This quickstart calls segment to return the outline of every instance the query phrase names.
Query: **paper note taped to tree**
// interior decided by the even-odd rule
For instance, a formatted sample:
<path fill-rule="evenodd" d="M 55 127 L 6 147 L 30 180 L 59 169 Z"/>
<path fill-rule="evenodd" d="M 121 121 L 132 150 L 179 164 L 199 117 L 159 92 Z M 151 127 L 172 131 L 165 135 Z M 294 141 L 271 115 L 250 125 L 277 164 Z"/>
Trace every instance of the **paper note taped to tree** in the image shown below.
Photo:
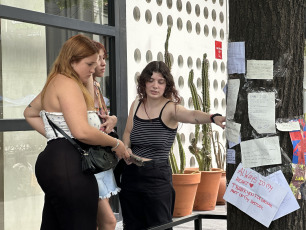
<path fill-rule="evenodd" d="M 271 180 L 268 179 L 253 170 L 248 168 L 244 168 L 240 162 L 228 186 L 223 198 L 228 202 L 235 206 L 268 228 L 271 223 L 287 193 L 287 190 L 282 187 Z"/>

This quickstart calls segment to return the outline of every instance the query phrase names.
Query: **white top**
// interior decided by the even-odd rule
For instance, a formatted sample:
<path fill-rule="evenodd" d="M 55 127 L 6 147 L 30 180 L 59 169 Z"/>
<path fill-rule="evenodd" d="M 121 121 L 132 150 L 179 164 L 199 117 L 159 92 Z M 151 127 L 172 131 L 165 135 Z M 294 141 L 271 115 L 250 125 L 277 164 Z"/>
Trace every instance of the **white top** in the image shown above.
<path fill-rule="evenodd" d="M 71 133 L 67 124 L 65 120 L 62 112 L 47 112 L 43 109 L 40 113 L 41 118 L 42 117 L 44 124 L 47 141 L 58 138 L 63 138 L 63 135 L 61 134 L 56 130 L 54 131 L 58 134 L 57 138 L 56 136 L 46 117 L 46 115 L 47 115 L 49 119 L 66 133 L 69 137 L 74 138 Z M 88 121 L 90 125 L 98 129 L 99 129 L 101 124 L 99 116 L 97 115 L 95 111 L 87 111 L 88 117 Z"/>

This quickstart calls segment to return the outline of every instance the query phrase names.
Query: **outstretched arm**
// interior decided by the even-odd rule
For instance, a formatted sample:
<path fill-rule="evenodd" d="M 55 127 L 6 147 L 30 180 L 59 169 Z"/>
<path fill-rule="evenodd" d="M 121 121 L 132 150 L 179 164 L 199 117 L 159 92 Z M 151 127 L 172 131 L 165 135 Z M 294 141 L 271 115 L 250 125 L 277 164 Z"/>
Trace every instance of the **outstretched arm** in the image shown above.
<path fill-rule="evenodd" d="M 206 113 L 198 110 L 189 110 L 184 107 L 180 105 L 176 105 L 176 110 L 174 113 L 174 119 L 178 122 L 196 124 L 202 124 L 211 123 L 211 114 Z M 214 123 L 222 128 L 225 128 L 225 125 L 223 124 L 226 120 L 227 119 L 223 116 L 214 116 L 213 119 Z"/>

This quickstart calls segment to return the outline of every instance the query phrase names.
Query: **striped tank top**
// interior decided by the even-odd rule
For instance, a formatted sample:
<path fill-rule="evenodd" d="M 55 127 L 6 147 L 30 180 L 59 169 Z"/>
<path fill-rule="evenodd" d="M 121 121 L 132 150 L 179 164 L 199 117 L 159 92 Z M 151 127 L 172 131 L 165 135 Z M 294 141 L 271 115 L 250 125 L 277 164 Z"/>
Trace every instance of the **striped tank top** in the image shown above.
<path fill-rule="evenodd" d="M 133 121 L 133 127 L 130 135 L 131 147 L 133 153 L 139 156 L 156 160 L 168 160 L 169 152 L 174 141 L 175 136 L 178 128 L 173 129 L 166 126 L 161 119 L 162 113 L 165 107 L 170 101 L 168 101 L 163 107 L 160 112 L 159 117 L 153 119 L 147 120 L 149 119 L 142 119 L 136 116 L 138 110 L 141 103 L 140 102 L 134 114 Z"/>

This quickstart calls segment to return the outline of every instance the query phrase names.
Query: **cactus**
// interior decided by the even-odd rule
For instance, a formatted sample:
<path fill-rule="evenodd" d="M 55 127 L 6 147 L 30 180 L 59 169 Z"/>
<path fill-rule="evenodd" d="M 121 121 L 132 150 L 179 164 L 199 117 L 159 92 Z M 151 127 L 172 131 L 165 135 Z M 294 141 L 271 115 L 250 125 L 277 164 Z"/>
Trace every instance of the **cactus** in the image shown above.
<path fill-rule="evenodd" d="M 191 141 L 191 145 L 189 146 L 189 150 L 195 157 L 198 163 L 200 171 L 209 171 L 211 168 L 212 159 L 211 152 L 211 143 L 213 143 L 213 150 L 216 160 L 218 167 L 223 169 L 225 160 L 225 149 L 219 141 L 219 133 L 215 131 L 216 140 L 212 132 L 211 124 L 201 124 L 202 140 L 202 148 L 197 147 L 197 141 L 198 143 L 200 125 L 196 124 L 195 127 L 195 137 Z M 210 109 L 210 99 L 208 81 L 208 63 L 207 56 L 208 55 L 204 54 L 202 64 L 202 72 L 201 76 L 202 80 L 202 88 L 201 97 L 199 97 L 196 91 L 196 88 L 193 82 L 193 70 L 190 71 L 188 82 L 189 87 L 191 92 L 193 104 L 195 110 L 201 110 L 206 113 L 209 113 Z"/>

